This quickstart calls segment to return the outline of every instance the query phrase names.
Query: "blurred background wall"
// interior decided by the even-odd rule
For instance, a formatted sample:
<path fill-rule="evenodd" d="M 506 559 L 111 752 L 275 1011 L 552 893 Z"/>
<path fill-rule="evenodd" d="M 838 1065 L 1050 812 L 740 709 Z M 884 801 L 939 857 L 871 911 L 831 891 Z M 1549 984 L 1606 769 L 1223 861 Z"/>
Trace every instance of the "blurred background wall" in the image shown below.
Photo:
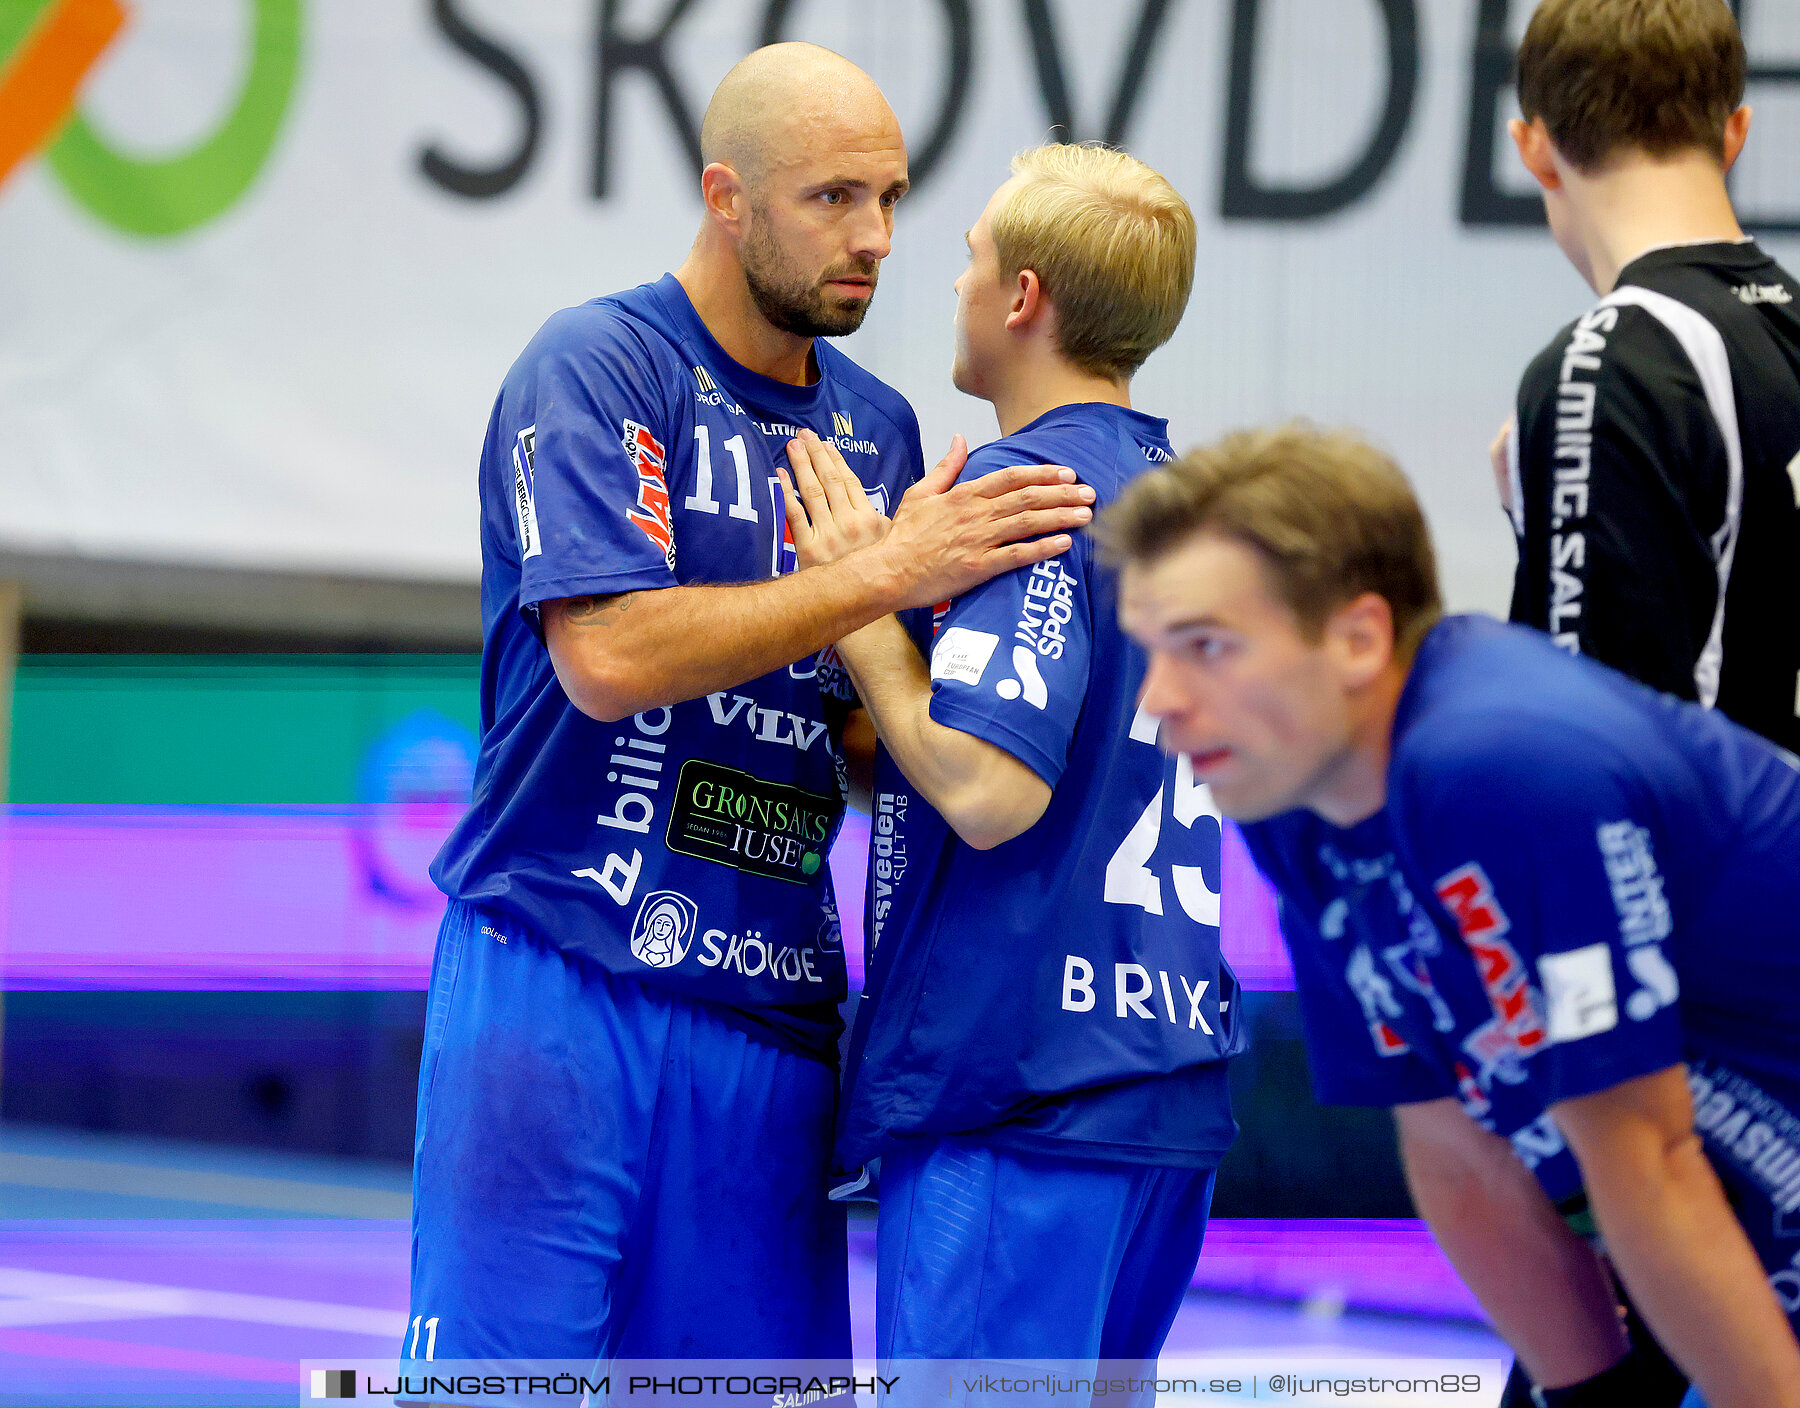
<path fill-rule="evenodd" d="M 656 276 L 682 259 L 697 221 L 697 127 L 712 85 L 744 51 L 773 38 L 807 38 L 847 53 L 881 81 L 909 134 L 914 178 L 868 324 L 845 347 L 914 400 L 933 454 L 956 432 L 991 439 L 991 411 L 950 388 L 951 314 L 965 231 L 1019 149 L 1053 137 L 1116 141 L 1166 172 L 1201 219 L 1199 278 L 1184 326 L 1141 374 L 1134 393 L 1186 445 L 1240 424 L 1296 416 L 1358 425 L 1396 453 L 1418 484 L 1435 528 L 1451 606 L 1504 612 L 1514 553 L 1485 462 L 1525 360 L 1592 298 L 1555 249 L 1505 135 L 1507 69 L 1529 0 L 896 0 L 878 5 L 838 0 L 0 0 L 0 699 L 11 716 L 9 815 L 0 854 L 0 983 L 7 989 L 0 1113 L 9 1119 L 401 1159 L 408 1154 L 422 969 L 436 908 L 420 870 L 467 788 L 476 724 L 476 461 L 494 391 L 511 360 L 551 310 Z M 1403 1214 L 1384 1121 L 1311 1108 L 1290 1003 L 1277 973 L 1252 1002 L 1258 1048 L 1238 1073 L 1245 1135 L 1221 1184 L 1221 1213 Z M 1800 257 L 1800 5 L 1741 0 L 1757 119 L 1734 189 L 1747 221 L 1790 266 Z"/>
<path fill-rule="evenodd" d="M 1185 326 L 1143 372 L 1136 391 L 1185 444 L 1239 424 L 1295 415 L 1360 424 L 1394 450 L 1419 481 L 1440 539 L 1452 603 L 1502 607 L 1512 554 L 1486 478 L 1485 453 L 1525 359 L 1590 298 L 1550 243 L 1505 136 L 1507 56 L 1531 6 L 1523 0 L 915 0 L 870 6 L 834 0 L 476 0 L 7 0 L 0 35 L 16 70 L 51 27 L 77 82 L 64 109 L 17 81 L 11 107 L 54 128 L 42 151 L 15 155 L 0 179 L 0 568 L 28 585 L 27 611 L 374 628 L 445 638 L 450 620 L 431 611 L 477 573 L 472 490 L 477 452 L 494 391 L 513 355 L 554 308 L 656 276 L 681 259 L 698 218 L 696 127 L 713 84 L 746 49 L 773 37 L 806 37 L 842 50 L 882 82 L 910 135 L 915 180 L 870 319 L 847 349 L 913 398 L 934 451 L 958 430 L 989 439 L 991 413 L 949 387 L 952 281 L 964 261 L 962 238 L 1017 150 L 1053 135 L 1119 141 L 1170 176 L 1201 216 L 1200 273 Z M 1745 216 L 1771 233 L 1800 226 L 1800 6 L 1744 0 L 1758 120 L 1735 185 Z M 370 582 L 361 610 L 295 583 L 273 601 L 209 572 Z"/>

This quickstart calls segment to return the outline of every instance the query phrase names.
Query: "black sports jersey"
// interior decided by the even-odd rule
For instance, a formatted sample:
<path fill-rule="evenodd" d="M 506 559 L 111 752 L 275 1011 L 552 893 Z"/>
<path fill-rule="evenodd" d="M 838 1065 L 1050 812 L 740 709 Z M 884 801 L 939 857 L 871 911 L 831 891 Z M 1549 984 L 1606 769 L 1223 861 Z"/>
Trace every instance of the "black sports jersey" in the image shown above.
<path fill-rule="evenodd" d="M 1754 243 L 1718 242 L 1653 250 L 1625 266 L 1613 291 L 1561 333 L 1529 366 L 1519 388 L 1516 432 L 1509 442 L 1514 527 L 1520 547 L 1511 619 L 1546 630 L 1570 652 L 1590 655 L 1664 691 L 1708 705 L 1790 749 L 1800 750 L 1800 616 L 1794 605 L 1800 541 L 1800 285 Z"/>

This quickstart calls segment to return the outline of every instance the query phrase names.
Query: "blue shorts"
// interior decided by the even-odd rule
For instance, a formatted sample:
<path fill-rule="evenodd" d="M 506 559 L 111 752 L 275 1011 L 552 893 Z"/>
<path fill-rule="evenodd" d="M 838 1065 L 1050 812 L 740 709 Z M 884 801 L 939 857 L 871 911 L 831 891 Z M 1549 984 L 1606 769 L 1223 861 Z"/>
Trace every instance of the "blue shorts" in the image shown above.
<path fill-rule="evenodd" d="M 836 1073 L 818 1061 L 777 1049 L 725 1024 L 708 1008 L 627 979 L 551 947 L 496 913 L 452 902 L 443 922 L 431 980 L 420 1080 L 414 1179 L 411 1306 L 402 1357 L 575 1359 L 725 1357 L 848 1358 L 850 1346 L 844 1212 L 825 1198 Z"/>
<path fill-rule="evenodd" d="M 985 1145 L 978 1136 L 956 1136 L 889 1153 L 883 1159 L 877 1242 L 877 1351 L 878 1359 L 1155 1360 L 1191 1282 L 1209 1213 L 1217 1167 L 1200 1169 L 1066 1159 Z"/>

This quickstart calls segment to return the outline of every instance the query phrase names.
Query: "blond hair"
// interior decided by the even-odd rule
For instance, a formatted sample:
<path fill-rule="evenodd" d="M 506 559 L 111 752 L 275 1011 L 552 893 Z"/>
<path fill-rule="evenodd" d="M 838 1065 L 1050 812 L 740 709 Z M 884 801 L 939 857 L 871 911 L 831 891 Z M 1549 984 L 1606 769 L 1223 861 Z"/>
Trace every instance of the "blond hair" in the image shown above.
<path fill-rule="evenodd" d="M 1724 0 L 1545 0 L 1532 15 L 1517 57 L 1519 106 L 1527 121 L 1541 117 L 1558 151 L 1580 171 L 1597 171 L 1620 149 L 1635 149 L 1659 159 L 1696 147 L 1723 161 L 1726 121 L 1742 102 L 1748 61 L 1738 26 Z"/>
<path fill-rule="evenodd" d="M 1261 557 L 1276 595 L 1292 610 L 1304 635 L 1316 640 L 1333 611 L 1368 591 L 1385 598 L 1392 613 L 1397 651 L 1407 656 L 1442 612 L 1433 548 L 1423 514 L 1407 480 L 1391 458 L 1351 432 L 1322 430 L 1297 422 L 1279 428 L 1239 431 L 1138 476 L 1099 520 L 1093 530 L 1113 563 L 1154 560 L 1196 533 L 1212 533 L 1247 545 Z"/>
<path fill-rule="evenodd" d="M 1188 205 L 1161 174 L 1124 152 L 1098 144 L 1048 144 L 1016 155 L 1011 170 L 1023 179 L 991 221 L 1002 278 L 1011 281 L 1023 270 L 1032 269 L 1055 308 L 1057 348 L 1068 361 L 1092 374 L 1127 379 L 1175 332 L 1191 291 L 1197 247 L 1196 224 Z"/>

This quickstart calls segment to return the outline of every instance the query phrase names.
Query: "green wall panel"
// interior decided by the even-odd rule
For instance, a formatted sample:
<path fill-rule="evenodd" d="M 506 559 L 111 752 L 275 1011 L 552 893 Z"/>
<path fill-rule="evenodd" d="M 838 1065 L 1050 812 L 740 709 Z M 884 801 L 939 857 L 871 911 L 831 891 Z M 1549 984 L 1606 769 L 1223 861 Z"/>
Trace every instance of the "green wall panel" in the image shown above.
<path fill-rule="evenodd" d="M 425 736 L 473 741 L 479 725 L 479 656 L 206 656 L 26 655 L 19 660 L 14 707 L 9 801 L 20 803 L 342 803 L 356 801 L 367 761 L 384 739 Z"/>

